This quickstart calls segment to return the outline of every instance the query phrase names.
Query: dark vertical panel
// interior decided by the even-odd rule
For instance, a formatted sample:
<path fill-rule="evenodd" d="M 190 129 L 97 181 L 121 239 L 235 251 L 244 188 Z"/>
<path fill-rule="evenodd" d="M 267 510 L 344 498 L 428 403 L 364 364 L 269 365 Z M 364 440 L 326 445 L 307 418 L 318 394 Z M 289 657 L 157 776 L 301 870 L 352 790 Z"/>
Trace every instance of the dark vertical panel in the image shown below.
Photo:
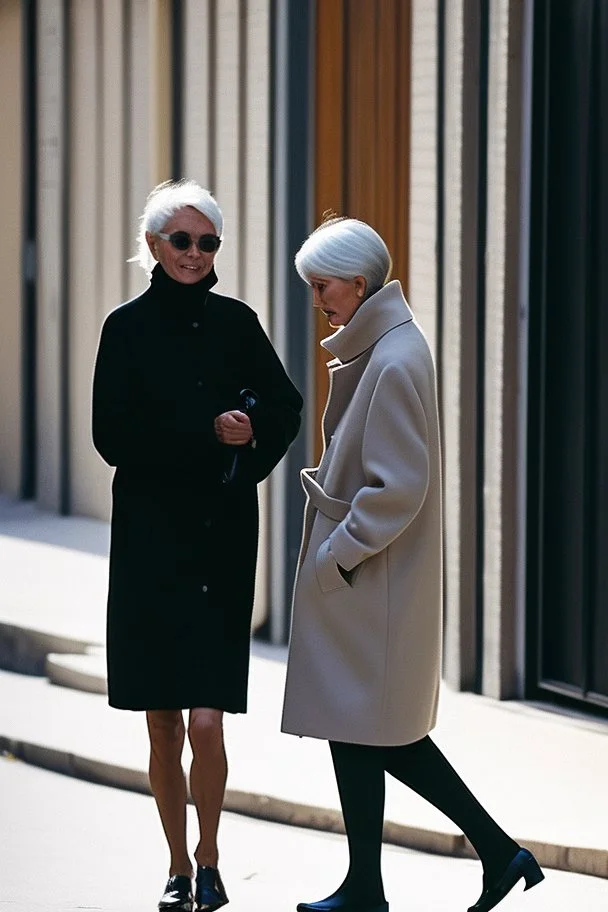
<path fill-rule="evenodd" d="M 300 279 L 293 267 L 293 257 L 311 227 L 311 130 L 313 26 L 313 6 L 306 0 L 274 0 L 273 65 L 274 81 L 273 142 L 274 146 L 272 184 L 273 206 L 275 218 L 273 299 L 275 303 L 281 350 L 286 368 L 295 383 L 305 396 L 302 430 L 272 479 L 273 492 L 285 522 L 284 539 L 279 542 L 272 531 L 277 561 L 274 570 L 272 617 L 281 616 L 283 629 L 279 635 L 285 640 L 289 626 L 289 611 L 293 581 L 300 543 L 303 494 L 299 480 L 300 468 L 310 463 L 307 433 L 309 403 L 306 394 L 309 388 L 310 352 L 312 337 L 312 312 L 307 287 Z"/>
<path fill-rule="evenodd" d="M 527 509 L 527 572 L 526 576 L 527 602 L 526 633 L 527 697 L 536 696 L 541 660 L 541 622 L 544 599 L 543 546 L 545 487 L 544 481 L 545 441 L 546 349 L 544 329 L 547 309 L 547 265 L 546 214 L 548 202 L 548 108 L 550 61 L 550 10 L 545 0 L 537 0 L 534 10 L 530 215 L 530 253 L 528 385 L 528 410 L 527 433 L 528 446 Z"/>
<path fill-rule="evenodd" d="M 476 285 L 477 313 L 477 372 L 476 434 L 477 446 L 476 471 L 476 486 L 478 494 L 476 502 L 476 569 L 475 660 L 475 691 L 481 693 L 483 678 L 484 644 L 484 558 L 485 536 L 485 500 L 483 495 L 485 475 L 485 389 L 484 384 L 486 352 L 485 347 L 486 328 L 485 309 L 486 274 L 485 259 L 487 235 L 487 175 L 489 51 L 489 4 L 482 0 L 479 4 L 479 61 L 477 183 L 477 277 Z"/>
<path fill-rule="evenodd" d="M 608 44 L 608 2 L 602 0 L 597 4 L 594 28 L 594 50 L 596 65 L 593 82 L 595 89 L 594 107 L 592 121 L 595 133 L 595 154 L 593 164 L 594 184 L 592 191 L 594 242 L 592 246 L 594 267 L 593 271 L 594 283 L 592 293 L 595 304 L 594 320 L 595 366 L 594 387 L 597 393 L 592 421 L 597 433 L 595 451 L 596 482 L 595 511 L 595 549 L 596 563 L 593 581 L 594 616 L 590 625 L 590 648 L 592 655 L 592 667 L 590 690 L 608 700 L 608 256 L 608 177 L 606 166 L 608 159 Z"/>
<path fill-rule="evenodd" d="M 530 414 L 530 531 L 528 555 L 531 615 L 538 604 L 538 693 L 584 701 L 589 705 L 608 705 L 608 581 L 606 556 L 608 549 L 608 288 L 605 251 L 608 240 L 608 192 L 604 166 L 608 153 L 606 117 L 608 102 L 606 47 L 608 39 L 608 3 L 604 0 L 573 0 L 567 4 L 537 0 L 534 85 L 531 283 Z"/>
<path fill-rule="evenodd" d="M 36 0 L 28 0 L 23 5 L 23 32 L 24 38 L 23 57 L 24 65 L 23 84 L 24 88 L 23 187 L 23 276 L 22 357 L 21 361 L 22 395 L 21 473 L 20 494 L 23 499 L 33 499 L 36 495 L 36 349 L 37 313 L 36 290 L 37 182 L 37 102 L 36 82 L 37 38 L 36 32 L 37 8 Z"/>
<path fill-rule="evenodd" d="M 70 474 L 71 470 L 70 447 L 70 401 L 69 348 L 70 326 L 69 287 L 70 253 L 69 233 L 70 193 L 70 124 L 69 119 L 71 91 L 71 53 L 72 45 L 71 22 L 69 11 L 69 0 L 64 0 L 62 10 L 65 39 L 63 60 L 62 101 L 63 157 L 61 175 L 64 198 L 61 214 L 62 272 L 61 278 L 60 327 L 60 355 L 61 359 L 60 396 L 60 487 L 59 494 L 60 512 L 67 516 L 71 511 L 71 495 Z"/>
<path fill-rule="evenodd" d="M 436 237 L 436 278 L 437 300 L 436 361 L 439 403 L 442 403 L 442 385 L 443 369 L 441 355 L 443 347 L 444 264 L 444 218 L 445 208 L 444 204 L 445 184 L 444 139 L 445 107 L 445 32 L 446 0 L 438 0 L 437 7 L 437 93 L 436 138 L 437 153 L 436 170 L 436 216 L 437 220 Z"/>
<path fill-rule="evenodd" d="M 585 687 L 583 628 L 586 599 L 586 486 L 588 482 L 586 446 L 587 341 L 589 316 L 587 291 L 588 161 L 588 125 L 590 113 L 591 3 L 575 2 L 553 6 L 550 37 L 553 63 L 550 76 L 549 126 L 550 146 L 547 224 L 547 298 L 549 306 L 545 328 L 546 340 L 547 397 L 545 401 L 546 449 L 544 470 L 547 493 L 544 522 L 544 597 L 542 617 L 542 678 L 578 689 Z"/>
<path fill-rule="evenodd" d="M 315 83 L 315 182 L 314 227 L 320 223 L 323 213 L 330 209 L 344 215 L 345 205 L 344 195 L 345 147 L 346 120 L 345 115 L 345 69 L 344 0 L 324 0 L 318 4 L 315 33 L 316 50 Z M 322 448 L 321 424 L 320 419 L 328 395 L 328 373 L 326 365 L 329 355 L 318 343 L 328 335 L 327 319 L 317 310 L 314 317 L 315 337 L 314 461 L 316 465 L 319 460 Z"/>

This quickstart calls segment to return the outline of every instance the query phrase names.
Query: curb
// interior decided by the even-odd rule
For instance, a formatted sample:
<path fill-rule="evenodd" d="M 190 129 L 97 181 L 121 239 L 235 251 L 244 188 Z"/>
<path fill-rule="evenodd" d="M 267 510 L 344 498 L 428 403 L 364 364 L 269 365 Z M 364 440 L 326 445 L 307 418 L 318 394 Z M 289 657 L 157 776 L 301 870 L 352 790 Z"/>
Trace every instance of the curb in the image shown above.
<path fill-rule="evenodd" d="M 0 734 L 0 751 L 38 767 L 98 784 L 151 795 L 147 772 L 119 766 Z M 270 796 L 236 790 L 226 789 L 223 810 L 263 820 L 344 835 L 344 827 L 341 813 L 336 810 L 301 804 Z M 608 878 L 608 850 L 566 846 L 532 840 L 516 839 L 533 852 L 541 866 L 567 872 Z M 476 858 L 476 854 L 463 835 L 456 835 L 385 821 L 383 839 L 385 843 L 429 853 L 459 857 Z"/>
<path fill-rule="evenodd" d="M 100 675 L 98 671 L 99 665 L 99 656 L 91 654 L 91 650 L 86 650 L 85 654 L 71 654 L 49 653 L 46 658 L 44 673 L 51 683 L 83 692 L 103 695 L 107 695 L 107 683 L 105 675 Z"/>
<path fill-rule="evenodd" d="M 96 645 L 87 640 L 82 640 L 15 625 L 0 620 L 0 668 L 7 671 L 36 676 L 45 676 L 46 657 L 51 653 L 86 654 L 89 648 Z"/>

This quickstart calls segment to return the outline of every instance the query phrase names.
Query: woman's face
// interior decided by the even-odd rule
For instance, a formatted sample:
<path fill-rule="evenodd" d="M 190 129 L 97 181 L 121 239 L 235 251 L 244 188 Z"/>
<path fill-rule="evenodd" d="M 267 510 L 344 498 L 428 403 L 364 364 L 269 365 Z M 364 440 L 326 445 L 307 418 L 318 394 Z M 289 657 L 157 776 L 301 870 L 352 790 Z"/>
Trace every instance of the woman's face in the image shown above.
<path fill-rule="evenodd" d="M 170 218 L 162 229 L 162 233 L 171 234 L 178 231 L 188 233 L 193 240 L 188 249 L 183 251 L 175 248 L 170 241 L 162 239 L 147 231 L 146 239 L 153 258 L 158 261 L 169 276 L 180 283 L 191 285 L 200 281 L 211 271 L 217 251 L 211 252 L 204 252 L 200 250 L 197 243 L 200 236 L 206 234 L 216 235 L 216 230 L 212 222 L 196 209 L 189 206 L 179 210 Z"/>
<path fill-rule="evenodd" d="M 313 293 L 313 306 L 319 308 L 328 319 L 331 326 L 336 327 L 346 325 L 351 319 L 363 300 L 366 288 L 366 279 L 362 276 L 357 276 L 352 280 L 345 280 L 334 277 L 312 276 L 310 282 Z"/>

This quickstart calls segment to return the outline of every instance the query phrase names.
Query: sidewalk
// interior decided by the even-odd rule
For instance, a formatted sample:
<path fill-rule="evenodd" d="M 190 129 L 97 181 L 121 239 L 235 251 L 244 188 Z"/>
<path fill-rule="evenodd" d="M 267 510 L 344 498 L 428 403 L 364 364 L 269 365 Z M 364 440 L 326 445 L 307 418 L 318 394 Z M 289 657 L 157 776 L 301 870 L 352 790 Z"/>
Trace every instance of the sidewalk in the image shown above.
<path fill-rule="evenodd" d="M 39 765 L 124 788 L 147 792 L 147 740 L 142 715 L 111 710 L 106 704 L 103 651 L 108 525 L 86 519 L 54 517 L 0 497 L 0 667 L 13 670 L 0 671 L 0 748 Z M 512 836 L 535 851 L 542 865 L 608 878 L 608 724 L 573 713 L 559 713 L 520 702 L 498 702 L 470 694 L 454 693 L 443 687 L 435 739 L 482 802 Z M 235 811 L 315 828 L 342 831 L 342 822 L 326 743 L 284 735 L 279 732 L 286 649 L 254 642 L 250 684 L 250 706 L 247 716 L 226 716 L 226 737 L 230 768 L 225 807 Z M 387 781 L 386 841 L 444 854 L 469 854 L 463 835 L 440 813 L 389 777 Z"/>

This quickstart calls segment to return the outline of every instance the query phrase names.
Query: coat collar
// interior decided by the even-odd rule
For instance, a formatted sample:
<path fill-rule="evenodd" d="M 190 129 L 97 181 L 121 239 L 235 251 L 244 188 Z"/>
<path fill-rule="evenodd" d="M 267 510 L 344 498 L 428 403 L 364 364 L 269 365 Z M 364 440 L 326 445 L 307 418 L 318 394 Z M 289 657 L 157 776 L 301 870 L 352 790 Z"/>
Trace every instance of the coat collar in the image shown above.
<path fill-rule="evenodd" d="M 367 299 L 358 309 L 348 324 L 320 343 L 326 349 L 343 363 L 352 360 L 368 349 L 390 330 L 413 319 L 413 314 L 406 301 L 399 280 L 393 280 Z"/>

